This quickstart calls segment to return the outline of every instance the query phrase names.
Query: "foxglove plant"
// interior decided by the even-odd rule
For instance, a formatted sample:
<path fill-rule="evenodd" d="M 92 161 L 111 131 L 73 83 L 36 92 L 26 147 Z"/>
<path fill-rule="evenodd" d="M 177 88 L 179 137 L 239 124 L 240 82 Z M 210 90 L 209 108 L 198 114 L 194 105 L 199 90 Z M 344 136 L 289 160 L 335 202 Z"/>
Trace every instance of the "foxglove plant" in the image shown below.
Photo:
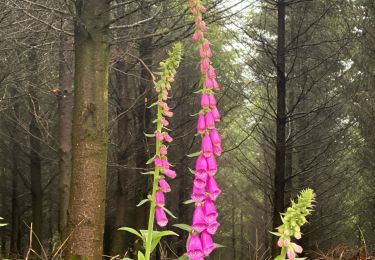
<path fill-rule="evenodd" d="M 286 258 L 292 260 L 298 259 L 296 254 L 302 253 L 303 249 L 301 246 L 295 243 L 291 242 L 293 237 L 298 240 L 301 238 L 301 233 L 300 228 L 307 222 L 306 217 L 311 213 L 314 201 L 315 195 L 314 191 L 311 189 L 307 189 L 302 191 L 298 198 L 297 202 L 292 201 L 292 206 L 288 208 L 286 212 L 282 214 L 282 225 L 277 228 L 277 232 L 273 232 L 273 234 L 280 237 L 277 244 L 281 249 L 281 253 L 274 260 L 285 260 Z"/>
<path fill-rule="evenodd" d="M 145 250 L 145 254 L 138 252 L 138 260 L 149 260 L 153 251 L 163 236 L 172 235 L 178 235 L 171 231 L 154 231 L 154 227 L 155 217 L 157 224 L 161 227 L 165 227 L 169 221 L 167 215 L 174 216 L 170 211 L 165 208 L 165 194 L 171 191 L 171 187 L 166 179 L 168 178 L 172 179 L 176 177 L 176 172 L 172 169 L 167 157 L 168 153 L 168 144 L 173 141 L 172 137 L 169 135 L 167 126 L 169 125 L 168 117 L 172 117 L 173 113 L 170 109 L 167 103 L 169 91 L 178 67 L 180 63 L 182 54 L 182 45 L 178 42 L 174 47 L 168 59 L 160 63 L 161 68 L 157 75 L 159 75 L 159 79 L 155 84 L 155 90 L 158 95 L 158 100 L 150 107 L 157 106 L 157 117 L 154 121 L 156 124 L 156 130 L 154 134 L 145 135 L 156 139 L 156 146 L 155 155 L 146 164 L 154 163 L 154 171 L 144 173 L 153 175 L 153 181 L 152 192 L 147 199 L 142 200 L 137 206 L 140 206 L 147 202 L 150 202 L 150 208 L 148 224 L 148 229 L 144 230 L 138 231 L 128 227 L 119 228 L 136 235 L 142 239 Z"/>
<path fill-rule="evenodd" d="M 217 79 L 216 72 L 212 65 L 211 59 L 213 55 L 209 41 L 205 38 L 205 34 L 207 27 L 203 19 L 203 15 L 207 12 L 202 0 L 189 0 L 189 4 L 191 11 L 195 18 L 195 31 L 192 37 L 198 44 L 200 49 L 199 54 L 201 59 L 200 66 L 200 71 L 201 75 L 200 82 L 200 99 L 201 109 L 199 113 L 197 125 L 197 132 L 202 138 L 201 150 L 196 161 L 195 170 L 195 176 L 191 198 L 195 203 L 195 209 L 193 215 L 192 228 L 187 247 L 187 256 L 193 260 L 199 260 L 209 256 L 215 248 L 215 244 L 212 237 L 216 232 L 219 226 L 217 209 L 215 205 L 216 200 L 220 194 L 221 190 L 215 178 L 218 169 L 216 157 L 221 155 L 222 150 L 221 143 L 221 138 L 216 128 L 216 123 L 220 121 L 220 114 L 217 108 L 217 101 L 214 93 L 220 89 Z"/>

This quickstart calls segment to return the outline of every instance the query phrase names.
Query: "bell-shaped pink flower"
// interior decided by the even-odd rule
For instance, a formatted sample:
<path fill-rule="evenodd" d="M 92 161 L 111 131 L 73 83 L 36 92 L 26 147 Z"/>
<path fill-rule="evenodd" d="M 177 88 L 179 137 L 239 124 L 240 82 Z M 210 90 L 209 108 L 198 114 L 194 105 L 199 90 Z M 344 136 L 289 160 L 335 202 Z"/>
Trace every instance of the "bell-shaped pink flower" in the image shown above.
<path fill-rule="evenodd" d="M 173 117 L 174 113 L 171 111 L 166 111 L 164 112 L 165 116 L 169 117 Z"/>
<path fill-rule="evenodd" d="M 199 205 L 197 205 L 194 211 L 193 216 L 193 222 L 192 227 L 195 231 L 199 233 L 205 230 L 207 226 L 205 219 L 205 215 L 203 206 Z"/>
<path fill-rule="evenodd" d="M 157 191 L 156 196 L 156 206 L 159 207 L 164 207 L 165 205 L 165 196 L 163 192 L 161 191 Z"/>
<path fill-rule="evenodd" d="M 217 172 L 217 164 L 216 159 L 214 155 L 211 156 L 205 159 L 207 159 L 207 164 L 208 168 L 207 173 L 209 176 L 214 176 Z"/>
<path fill-rule="evenodd" d="M 210 43 L 207 41 L 205 41 L 202 45 L 202 47 L 205 51 L 206 50 L 210 49 Z"/>
<path fill-rule="evenodd" d="M 165 227 L 167 225 L 168 221 L 168 219 L 165 212 L 163 208 L 159 207 L 156 207 L 156 218 L 157 224 L 161 227 Z"/>
<path fill-rule="evenodd" d="M 205 82 L 205 86 L 209 89 L 213 89 L 214 88 L 214 84 L 213 80 L 208 77 L 206 77 Z"/>
<path fill-rule="evenodd" d="M 216 73 L 214 68 L 213 67 L 209 67 L 211 68 L 208 70 L 208 77 L 212 79 L 215 79 L 216 77 Z"/>
<path fill-rule="evenodd" d="M 212 108 L 211 111 L 213 117 L 215 121 L 216 122 L 220 122 L 220 117 L 221 119 L 220 113 L 217 108 L 216 106 Z"/>
<path fill-rule="evenodd" d="M 169 163 L 167 158 L 163 158 L 162 161 L 162 167 L 165 169 L 169 169 L 170 165 L 170 163 Z"/>
<path fill-rule="evenodd" d="M 217 156 L 221 156 L 222 152 L 222 147 L 220 146 L 214 146 L 214 154 Z"/>
<path fill-rule="evenodd" d="M 214 249 L 215 249 L 215 245 L 212 238 L 212 235 L 205 231 L 203 231 L 201 235 L 201 241 L 203 252 L 205 256 L 209 256 Z"/>
<path fill-rule="evenodd" d="M 188 244 L 187 254 L 190 258 L 195 260 L 196 259 L 202 258 L 204 254 L 203 254 L 201 241 L 198 235 L 195 235 L 194 233 L 192 234 L 191 234 L 189 239 Z"/>
<path fill-rule="evenodd" d="M 206 8 L 202 5 L 198 7 L 200 8 L 199 9 L 203 14 L 207 12 Z"/>
<path fill-rule="evenodd" d="M 220 135 L 216 129 L 212 129 L 210 132 L 210 137 L 213 145 L 216 146 L 221 146 L 221 141 L 222 143 Z"/>
<path fill-rule="evenodd" d="M 166 133 L 163 135 L 166 142 L 171 143 L 173 140 L 173 138 L 167 133 Z"/>
<path fill-rule="evenodd" d="M 214 203 L 211 199 L 207 198 L 205 201 L 204 208 L 205 215 L 205 219 L 208 224 L 215 222 L 218 216 L 217 210 Z"/>
<path fill-rule="evenodd" d="M 206 193 L 205 188 L 199 188 L 194 185 L 193 186 L 193 192 L 191 196 L 191 197 L 194 201 L 198 203 L 203 201 L 206 197 Z"/>
<path fill-rule="evenodd" d="M 208 111 L 205 115 L 205 119 L 206 127 L 209 129 L 214 129 L 215 127 L 215 120 L 211 111 L 209 113 Z"/>
<path fill-rule="evenodd" d="M 163 134 L 159 132 L 158 131 L 155 135 L 157 140 L 160 141 L 162 141 L 164 138 Z"/>
<path fill-rule="evenodd" d="M 160 154 L 163 155 L 167 155 L 168 152 L 166 147 L 161 147 L 160 150 Z"/>
<path fill-rule="evenodd" d="M 210 67 L 210 60 L 206 58 L 206 59 L 203 60 L 200 67 L 201 73 L 205 73 L 208 72 L 208 71 Z"/>
<path fill-rule="evenodd" d="M 213 147 L 211 139 L 209 135 L 207 134 L 203 137 L 202 146 L 202 150 L 203 154 L 207 159 L 207 157 L 211 157 L 213 154 Z"/>
<path fill-rule="evenodd" d="M 207 49 L 201 48 L 199 54 L 200 52 L 200 57 L 203 58 L 210 58 L 212 57 L 212 53 L 211 49 Z"/>
<path fill-rule="evenodd" d="M 216 79 L 213 79 L 213 89 L 218 90 L 220 90 L 220 86 Z"/>
<path fill-rule="evenodd" d="M 292 247 L 293 247 L 295 252 L 298 253 L 302 253 L 303 252 L 303 248 L 299 245 L 294 243 L 292 243 Z"/>
<path fill-rule="evenodd" d="M 206 53 L 206 49 L 205 51 L 202 47 L 202 49 L 200 49 L 200 57 L 202 58 L 206 58 L 207 57 Z"/>
<path fill-rule="evenodd" d="M 215 221 L 209 224 L 206 230 L 209 234 L 214 235 L 217 231 L 220 226 L 220 225 L 215 219 Z"/>
<path fill-rule="evenodd" d="M 221 193 L 222 192 L 215 178 L 211 176 L 209 176 L 207 180 L 207 188 L 209 195 L 209 196 L 213 201 L 217 201 L 216 200 Z"/>
<path fill-rule="evenodd" d="M 198 156 L 196 163 L 196 168 L 195 166 L 196 172 L 197 173 L 195 173 L 197 177 L 202 178 L 206 176 L 207 174 L 208 166 L 206 158 L 202 155 L 202 154 Z"/>
<path fill-rule="evenodd" d="M 160 157 L 156 157 L 154 160 L 155 167 L 163 167 L 162 159 Z"/>
<path fill-rule="evenodd" d="M 169 169 L 165 169 L 164 172 L 165 175 L 170 178 L 173 179 L 176 177 L 176 172 L 173 170 Z"/>
<path fill-rule="evenodd" d="M 168 119 L 167 121 L 164 117 L 163 119 L 162 117 L 161 122 L 163 126 L 168 126 L 169 124 Z"/>
<path fill-rule="evenodd" d="M 288 259 L 293 260 L 296 258 L 296 254 L 295 253 L 292 249 L 288 249 L 287 253 Z"/>
<path fill-rule="evenodd" d="M 196 176 L 194 180 L 194 186 L 199 187 L 197 188 L 205 189 L 207 181 L 207 177 L 205 178 L 201 178 Z"/>
<path fill-rule="evenodd" d="M 159 186 L 161 191 L 165 193 L 170 192 L 171 190 L 171 188 L 167 181 L 163 178 L 162 177 L 159 181 Z"/>
<path fill-rule="evenodd" d="M 211 108 L 216 107 L 217 103 L 217 101 L 215 96 L 212 92 L 209 96 L 209 104 Z"/>
<path fill-rule="evenodd" d="M 202 32 L 197 32 L 193 34 L 192 39 L 196 41 L 200 40 L 200 39 L 204 38 L 204 33 Z"/>
<path fill-rule="evenodd" d="M 207 93 L 203 93 L 201 97 L 201 106 L 204 108 L 208 108 L 210 105 L 210 99 L 208 94 Z"/>
<path fill-rule="evenodd" d="M 202 114 L 200 114 L 198 118 L 198 122 L 197 129 L 198 133 L 202 134 L 205 133 L 206 129 L 206 127 L 205 116 Z"/>

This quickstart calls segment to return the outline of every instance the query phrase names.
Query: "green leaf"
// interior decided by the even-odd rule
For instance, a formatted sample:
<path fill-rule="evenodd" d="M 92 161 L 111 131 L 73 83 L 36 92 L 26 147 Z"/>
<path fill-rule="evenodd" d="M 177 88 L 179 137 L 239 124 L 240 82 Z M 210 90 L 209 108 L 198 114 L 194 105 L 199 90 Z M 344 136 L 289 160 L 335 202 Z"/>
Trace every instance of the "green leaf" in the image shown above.
<path fill-rule="evenodd" d="M 273 260 L 285 260 L 285 258 L 280 255 L 278 256 Z"/>
<path fill-rule="evenodd" d="M 147 236 L 148 230 L 140 230 L 140 232 L 145 239 Z M 153 230 L 153 232 L 154 232 L 154 231 Z"/>
<path fill-rule="evenodd" d="M 153 156 L 153 157 L 149 159 L 146 163 L 146 164 L 150 164 L 151 163 L 155 160 L 155 156 Z"/>
<path fill-rule="evenodd" d="M 215 247 L 218 248 L 223 248 L 227 246 L 225 246 L 220 244 L 214 243 Z"/>
<path fill-rule="evenodd" d="M 188 232 L 191 233 L 193 230 L 194 229 L 190 226 L 186 224 L 174 224 L 173 226 Z"/>
<path fill-rule="evenodd" d="M 194 175 L 195 175 L 195 171 L 193 169 L 189 168 L 188 168 L 191 174 L 192 173 Z"/>
<path fill-rule="evenodd" d="M 189 260 L 189 257 L 187 255 L 183 255 L 179 257 L 178 260 Z"/>
<path fill-rule="evenodd" d="M 140 201 L 136 207 L 139 207 L 149 201 L 149 199 L 145 199 L 141 201 Z"/>
<path fill-rule="evenodd" d="M 159 104 L 156 102 L 147 107 L 150 108 L 151 108 Z"/>
<path fill-rule="evenodd" d="M 138 255 L 136 256 L 138 256 L 138 260 L 145 260 L 145 258 L 144 254 L 140 251 L 138 251 Z"/>
<path fill-rule="evenodd" d="M 126 231 L 135 235 L 139 237 L 143 240 L 143 238 L 141 234 L 136 230 L 132 228 L 128 227 L 122 227 L 117 230 Z"/>
<path fill-rule="evenodd" d="M 163 208 L 167 214 L 171 216 L 172 218 L 177 219 L 177 218 L 171 211 L 166 208 Z"/>
<path fill-rule="evenodd" d="M 184 204 L 185 204 L 185 205 L 194 203 L 196 202 L 192 199 L 188 200 L 182 203 Z"/>
<path fill-rule="evenodd" d="M 141 173 L 143 175 L 152 175 L 156 172 L 152 171 L 150 171 Z"/>
<path fill-rule="evenodd" d="M 199 156 L 201 153 L 201 151 L 200 151 L 187 155 L 187 157 L 191 157 L 190 158 Z"/>
<path fill-rule="evenodd" d="M 156 233 L 153 237 L 151 251 L 153 251 L 156 247 L 160 241 L 162 237 L 167 236 L 172 236 L 170 235 L 179 236 L 178 234 L 172 231 L 167 231 L 169 230 L 165 231 L 164 231 Z"/>
<path fill-rule="evenodd" d="M 122 259 L 120 260 L 134 260 L 132 259 L 127 257 Z"/>
<path fill-rule="evenodd" d="M 149 138 L 154 137 L 155 137 L 155 134 L 149 134 L 145 133 L 143 134 L 147 137 L 151 137 Z"/>
<path fill-rule="evenodd" d="M 167 230 L 165 231 L 164 231 L 156 233 L 154 238 L 168 236 L 179 236 L 178 234 L 172 231 L 168 230 Z"/>

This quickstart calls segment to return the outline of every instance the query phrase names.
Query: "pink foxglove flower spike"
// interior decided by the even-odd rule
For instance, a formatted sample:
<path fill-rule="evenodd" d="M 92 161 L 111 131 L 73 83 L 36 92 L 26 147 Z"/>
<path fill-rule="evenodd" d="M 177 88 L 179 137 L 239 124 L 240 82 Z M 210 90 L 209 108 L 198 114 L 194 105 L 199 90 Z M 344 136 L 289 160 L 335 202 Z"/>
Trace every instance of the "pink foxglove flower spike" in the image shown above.
<path fill-rule="evenodd" d="M 215 201 L 222 192 L 215 178 L 218 168 L 216 157 L 221 155 L 222 151 L 221 142 L 221 138 L 216 128 L 215 124 L 221 120 L 220 112 L 217 107 L 217 101 L 214 91 L 218 91 L 220 87 L 217 81 L 217 73 L 212 65 L 211 58 L 213 55 L 209 41 L 205 37 L 205 32 L 207 28 L 203 18 L 206 11 L 202 0 L 189 0 L 188 2 L 192 13 L 195 17 L 195 31 L 192 38 L 199 44 L 199 55 L 201 59 L 200 65 L 201 81 L 200 79 L 201 95 L 200 103 L 202 108 L 199 113 L 197 125 L 197 132 L 201 135 L 202 139 L 201 152 L 197 159 L 195 167 L 195 178 L 191 198 L 195 201 L 196 207 L 193 216 L 193 230 L 190 236 L 187 251 L 188 257 L 192 260 L 202 260 L 210 255 L 215 248 L 212 236 L 216 233 L 220 225 L 218 221 L 218 213 L 215 205 Z"/>

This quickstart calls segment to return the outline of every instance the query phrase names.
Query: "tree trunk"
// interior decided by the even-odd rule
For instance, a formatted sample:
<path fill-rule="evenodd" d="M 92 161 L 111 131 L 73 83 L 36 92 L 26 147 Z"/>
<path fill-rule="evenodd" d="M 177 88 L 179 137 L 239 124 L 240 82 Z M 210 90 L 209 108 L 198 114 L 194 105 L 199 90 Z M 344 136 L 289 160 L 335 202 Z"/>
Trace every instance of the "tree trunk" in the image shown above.
<path fill-rule="evenodd" d="M 42 235 L 43 219 L 43 199 L 42 176 L 42 160 L 40 155 L 41 151 L 41 133 L 38 122 L 38 118 L 40 114 L 39 100 L 36 94 L 35 87 L 38 86 L 38 71 L 36 59 L 37 55 L 36 50 L 32 49 L 29 60 L 32 64 L 32 75 L 30 80 L 29 95 L 30 93 L 29 108 L 31 115 L 29 126 L 30 138 L 29 136 L 30 144 L 30 174 L 32 202 L 31 200 L 32 213 L 33 233 L 35 235 L 32 246 L 34 250 L 39 254 L 41 250 L 41 246 L 38 239 L 41 243 L 43 239 Z"/>
<path fill-rule="evenodd" d="M 232 255 L 233 260 L 236 260 L 237 255 L 236 254 L 236 236 L 235 223 L 236 225 L 235 216 L 235 209 L 236 211 L 234 195 L 232 195 L 232 248 L 233 252 L 232 250 L 233 257 Z"/>
<path fill-rule="evenodd" d="M 118 146 L 117 157 L 117 162 L 120 166 L 117 173 L 118 183 L 116 197 L 116 203 L 115 228 L 112 235 L 111 251 L 111 255 L 123 255 L 126 249 L 130 247 L 131 237 L 126 232 L 116 230 L 120 227 L 125 226 L 134 227 L 135 217 L 134 215 L 135 211 L 134 207 L 135 202 L 134 198 L 129 191 L 132 180 L 137 173 L 130 170 L 121 168 L 121 166 L 126 165 L 130 166 L 133 158 L 129 152 L 130 134 L 129 136 L 130 131 L 129 127 L 131 119 L 129 111 L 125 114 L 130 105 L 129 99 L 131 100 L 128 74 L 126 72 L 127 66 L 124 60 L 117 62 L 115 75 L 116 77 L 116 86 L 118 94 L 118 103 L 117 114 L 118 118 L 117 127 L 117 142 Z"/>
<path fill-rule="evenodd" d="M 95 0 L 77 0 L 75 4 L 77 16 L 75 27 L 75 65 L 74 98 L 73 128 L 72 137 L 72 165 L 71 188 L 68 215 L 68 229 L 71 236 L 68 241 L 65 259 L 70 259 L 74 256 L 85 257 L 91 260 L 102 259 L 105 205 L 107 162 L 108 128 L 108 78 L 109 56 L 109 38 L 108 34 L 109 16 L 109 1 Z"/>
<path fill-rule="evenodd" d="M 139 45 L 139 54 L 144 64 L 140 64 L 140 85 L 138 94 L 142 97 L 140 100 L 142 102 L 137 109 L 137 123 L 138 140 L 136 160 L 137 169 L 145 168 L 149 155 L 147 140 L 148 139 L 144 134 L 150 126 L 151 120 L 151 113 L 150 109 L 147 109 L 151 86 L 151 76 L 149 70 L 151 70 L 153 53 L 152 49 L 153 37 L 147 37 L 142 39 Z M 136 203 L 137 203 L 147 197 L 149 193 L 149 186 L 148 184 L 149 176 L 138 175 L 136 186 L 135 193 Z M 136 227 L 139 229 L 146 229 L 149 211 L 148 207 L 136 207 Z M 150 1 L 141 1 L 142 8 L 141 11 L 141 15 L 142 19 L 148 19 L 151 15 L 151 3 L 147 3 Z M 146 24 L 143 34 L 148 35 L 153 31 L 150 24 Z M 144 65 L 148 67 L 147 69 Z"/>
<path fill-rule="evenodd" d="M 12 181 L 12 209 L 11 214 L 12 218 L 11 233 L 10 250 L 10 254 L 11 258 L 17 259 L 19 255 L 19 249 L 20 251 L 18 240 L 19 231 L 20 227 L 20 208 L 18 196 L 19 196 L 19 183 L 18 160 L 20 155 L 19 152 L 19 147 L 15 140 L 17 140 L 17 123 L 13 123 L 13 125 L 9 134 L 12 138 L 11 139 L 12 148 L 11 146 L 11 156 L 12 165 L 11 163 Z M 16 101 L 13 106 L 14 118 L 18 117 L 19 110 L 19 106 Z M 17 92 L 16 88 L 11 89 L 13 97 L 17 96 Z"/>
<path fill-rule="evenodd" d="M 72 38 L 61 32 L 60 40 L 59 67 L 59 82 L 58 99 L 59 111 L 58 128 L 59 136 L 58 134 L 59 144 L 59 169 L 60 173 L 59 178 L 59 193 L 60 197 L 59 210 L 59 231 L 60 237 L 65 237 L 65 231 L 67 223 L 67 215 L 69 202 L 70 184 L 71 171 L 72 165 L 71 161 L 72 157 L 72 141 L 71 143 L 72 125 L 73 99 L 73 59 L 71 51 L 73 48 Z M 64 21 L 62 25 L 62 30 L 70 30 L 69 22 Z"/>
<path fill-rule="evenodd" d="M 285 130 L 286 120 L 286 87 L 285 64 L 285 4 L 284 0 L 279 0 L 277 5 L 278 13 L 278 27 L 277 31 L 278 35 L 277 44 L 277 103 L 276 136 L 275 159 L 274 189 L 273 208 L 273 228 L 278 227 L 281 223 L 280 213 L 284 210 L 284 201 L 285 179 L 285 166 L 286 144 Z M 276 244 L 277 237 L 274 236 L 272 248 L 273 256 L 277 255 L 278 248 Z"/>

